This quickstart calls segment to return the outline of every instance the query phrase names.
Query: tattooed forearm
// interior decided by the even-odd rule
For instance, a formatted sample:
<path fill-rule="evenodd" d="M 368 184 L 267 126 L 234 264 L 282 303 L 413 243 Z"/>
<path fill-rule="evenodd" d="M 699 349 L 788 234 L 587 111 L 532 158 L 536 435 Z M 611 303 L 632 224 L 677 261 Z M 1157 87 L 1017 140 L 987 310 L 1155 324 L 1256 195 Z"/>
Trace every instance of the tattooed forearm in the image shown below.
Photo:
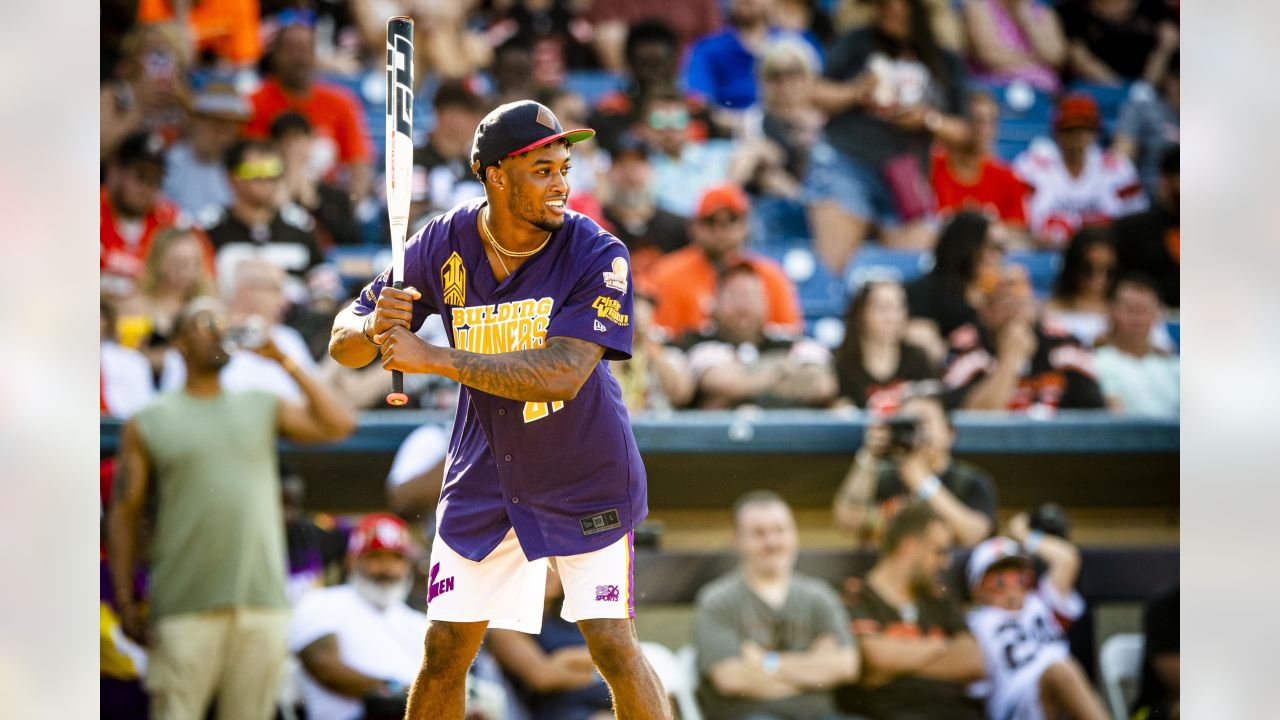
<path fill-rule="evenodd" d="M 467 386 L 513 400 L 531 402 L 547 402 L 572 399 L 603 356 L 604 348 L 592 342 L 566 337 L 553 337 L 541 348 L 490 355 L 454 350 L 449 350 L 448 359 L 453 372 L 445 374 Z"/>

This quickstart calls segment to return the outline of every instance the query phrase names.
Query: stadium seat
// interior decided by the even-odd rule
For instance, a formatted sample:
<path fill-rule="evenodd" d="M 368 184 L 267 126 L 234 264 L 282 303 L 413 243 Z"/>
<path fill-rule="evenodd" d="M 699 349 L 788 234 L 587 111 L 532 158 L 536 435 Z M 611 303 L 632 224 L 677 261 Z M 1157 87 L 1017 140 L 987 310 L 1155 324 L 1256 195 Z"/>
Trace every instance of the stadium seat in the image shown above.
<path fill-rule="evenodd" d="M 696 658 L 696 650 L 693 645 L 689 644 L 681 647 L 676 654 L 678 659 L 689 689 L 687 696 L 676 696 L 677 708 L 681 720 L 702 720 L 702 714 L 696 699 L 695 693 L 698 683 L 698 676 Z"/>
<path fill-rule="evenodd" d="M 757 238 L 759 245 L 783 244 L 788 245 L 801 238 L 807 245 L 810 234 L 804 204 L 794 200 L 770 196 L 762 196 L 753 200 L 751 215 L 753 237 Z"/>
<path fill-rule="evenodd" d="M 1102 645 L 1099 654 L 1099 668 L 1109 708 L 1115 718 L 1129 718 L 1128 708 L 1130 703 L 1136 696 L 1140 675 L 1145 639 L 1140 633 L 1121 633 L 1110 636 Z"/>
<path fill-rule="evenodd" d="M 1015 82 L 1003 85 L 994 83 L 975 81 L 974 85 L 991 93 L 999 104 L 1000 116 L 996 147 L 997 156 L 1008 162 L 1025 149 L 1034 138 L 1048 134 L 1053 111 L 1054 101 L 1050 95 L 1035 89 L 1025 82 Z"/>
<path fill-rule="evenodd" d="M 1033 289 L 1037 297 L 1042 298 L 1047 297 L 1052 291 L 1053 286 L 1059 274 L 1061 266 L 1061 253 L 1054 251 L 1014 251 L 1008 253 L 1006 257 L 1006 263 L 1020 265 L 1025 268 Z"/>
<path fill-rule="evenodd" d="M 583 96 L 588 107 L 593 106 L 599 98 L 607 93 L 622 88 L 622 80 L 618 75 L 603 71 L 587 71 L 579 70 L 566 73 L 563 84 L 564 88 L 575 92 Z"/>
<path fill-rule="evenodd" d="M 696 675 L 687 672 L 683 657 L 673 652 L 665 646 L 654 642 L 641 642 L 641 648 L 667 694 L 674 700 L 681 719 L 700 716 L 694 694 L 697 680 Z M 685 708 L 691 708 L 695 715 L 690 716 Z"/>

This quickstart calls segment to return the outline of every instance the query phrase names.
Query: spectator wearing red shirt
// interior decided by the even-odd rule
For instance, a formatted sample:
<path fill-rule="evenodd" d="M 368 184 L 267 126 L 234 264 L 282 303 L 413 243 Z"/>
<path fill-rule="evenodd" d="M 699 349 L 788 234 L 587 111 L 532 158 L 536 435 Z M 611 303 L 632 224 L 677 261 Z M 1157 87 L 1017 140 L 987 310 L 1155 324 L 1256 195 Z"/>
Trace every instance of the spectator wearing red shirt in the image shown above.
<path fill-rule="evenodd" d="M 653 264 L 649 277 L 649 290 L 656 300 L 654 323 L 674 337 L 699 329 L 709 321 L 714 304 L 719 274 L 724 268 L 741 263 L 749 264 L 763 283 L 768 303 L 766 323 L 771 329 L 798 335 L 803 328 L 797 291 L 781 267 L 770 259 L 742 249 L 749 232 L 747 217 L 750 207 L 748 197 L 737 186 L 725 184 L 712 187 L 702 194 L 694 219 L 689 223 L 690 246 L 670 253 Z"/>
<path fill-rule="evenodd" d="M 311 27 L 298 23 L 282 28 L 271 47 L 269 54 L 270 76 L 250 98 L 254 113 L 245 131 L 252 137 L 267 138 L 273 120 L 281 113 L 291 111 L 301 114 L 310 122 L 314 131 L 313 151 L 328 169 L 331 178 L 343 183 L 354 199 L 363 198 L 369 193 L 372 177 L 371 163 L 372 151 L 359 102 L 346 90 L 315 80 L 315 37 Z"/>
<path fill-rule="evenodd" d="M 989 93 L 979 91 L 970 94 L 968 100 L 968 115 L 973 129 L 972 136 L 959 143 L 943 143 L 932 157 L 931 179 L 939 211 L 976 210 L 996 217 L 1011 230 L 1024 232 L 1027 224 L 1025 202 L 1029 189 L 1007 166 L 995 158 L 992 151 L 998 128 L 999 106 Z"/>
<path fill-rule="evenodd" d="M 135 133 L 122 141 L 108 169 L 105 186 L 101 189 L 100 242 L 100 268 L 103 291 L 111 297 L 119 298 L 131 295 L 144 266 L 148 249 L 156 231 L 178 222 L 178 209 L 162 197 L 160 190 L 166 171 L 163 139 L 157 134 Z"/>

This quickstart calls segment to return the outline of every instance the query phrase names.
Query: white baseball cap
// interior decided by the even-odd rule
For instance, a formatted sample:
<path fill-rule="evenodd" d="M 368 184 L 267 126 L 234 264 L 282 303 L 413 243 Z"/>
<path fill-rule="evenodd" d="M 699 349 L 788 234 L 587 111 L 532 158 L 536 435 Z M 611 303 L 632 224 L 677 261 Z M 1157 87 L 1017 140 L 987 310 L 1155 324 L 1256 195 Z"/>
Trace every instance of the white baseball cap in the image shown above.
<path fill-rule="evenodd" d="M 988 539 L 975 546 L 968 559 L 966 575 L 971 593 L 976 591 L 987 571 L 994 565 L 1007 559 L 1014 558 L 1019 560 L 1030 566 L 1032 562 L 1031 558 L 1017 541 L 1005 536 L 997 536 Z"/>

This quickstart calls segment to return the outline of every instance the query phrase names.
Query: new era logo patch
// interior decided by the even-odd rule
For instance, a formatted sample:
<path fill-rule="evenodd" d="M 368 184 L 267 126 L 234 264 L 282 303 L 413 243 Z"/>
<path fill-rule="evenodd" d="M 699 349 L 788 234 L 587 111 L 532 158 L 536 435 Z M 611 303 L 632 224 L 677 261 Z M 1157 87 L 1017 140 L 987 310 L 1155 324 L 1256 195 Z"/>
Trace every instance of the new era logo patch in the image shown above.
<path fill-rule="evenodd" d="M 618 513 L 616 509 L 610 509 L 592 516 L 580 519 L 583 535 L 589 535 L 621 527 Z"/>
<path fill-rule="evenodd" d="M 536 118 L 536 122 L 554 131 L 556 124 L 556 120 L 554 116 L 548 108 L 540 106 Z"/>
<path fill-rule="evenodd" d="M 599 332 L 606 332 L 607 328 L 603 323 L 598 320 L 594 320 L 593 323 L 594 329 Z"/>

